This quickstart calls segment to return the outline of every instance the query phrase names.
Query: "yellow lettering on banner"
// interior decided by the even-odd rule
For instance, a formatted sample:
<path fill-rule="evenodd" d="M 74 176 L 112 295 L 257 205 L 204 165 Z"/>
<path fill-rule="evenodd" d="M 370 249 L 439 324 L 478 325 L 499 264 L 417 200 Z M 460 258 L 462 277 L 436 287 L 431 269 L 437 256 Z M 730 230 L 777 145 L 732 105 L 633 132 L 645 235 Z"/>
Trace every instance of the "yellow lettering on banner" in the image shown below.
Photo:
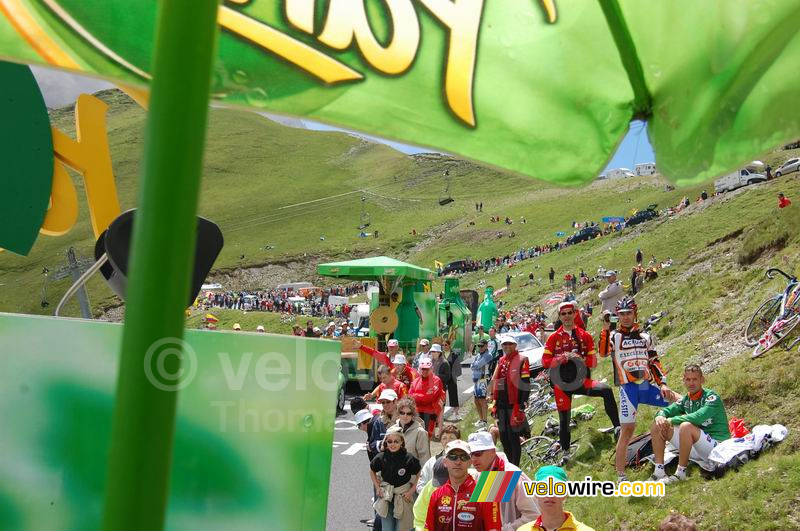
<path fill-rule="evenodd" d="M 391 20 L 391 40 L 385 47 L 376 39 L 370 26 L 363 0 L 331 0 L 324 29 L 318 40 L 334 49 L 345 50 L 355 41 L 359 50 L 370 65 L 381 72 L 393 75 L 401 74 L 409 68 L 416 55 L 420 40 L 420 30 L 416 12 L 410 0 L 384 0 L 386 6 L 389 10 L 389 20 Z"/>
<path fill-rule="evenodd" d="M 219 10 L 218 19 L 220 26 L 291 62 L 310 73 L 328 83 L 333 83 L 363 79 L 362 74 L 305 44 L 269 26 L 222 5 Z"/>
<path fill-rule="evenodd" d="M 78 216 L 78 200 L 76 190 L 65 167 L 59 160 L 55 160 L 50 205 L 40 230 L 41 234 L 52 236 L 60 236 L 67 233 L 76 223 Z"/>
<path fill-rule="evenodd" d="M 75 107 L 76 127 L 76 141 L 56 128 L 52 128 L 54 150 L 57 159 L 82 174 L 84 180 L 94 236 L 98 238 L 101 234 L 120 213 L 120 209 L 114 179 L 111 159 L 106 130 L 105 114 L 108 106 L 96 97 L 84 94 L 78 97 Z M 64 220 L 59 216 L 52 221 L 60 231 L 64 229 L 55 222 Z M 60 179 L 57 171 L 54 175 L 54 186 Z M 61 205 L 57 204 L 54 197 L 53 208 L 62 209 Z M 69 196 L 64 197 L 69 201 Z"/>
<path fill-rule="evenodd" d="M 445 75 L 445 93 L 450 107 L 455 115 L 470 126 L 476 126 L 473 104 L 473 85 L 479 29 L 483 6 L 483 0 L 419 0 L 442 24 L 449 28 L 449 39 Z"/>

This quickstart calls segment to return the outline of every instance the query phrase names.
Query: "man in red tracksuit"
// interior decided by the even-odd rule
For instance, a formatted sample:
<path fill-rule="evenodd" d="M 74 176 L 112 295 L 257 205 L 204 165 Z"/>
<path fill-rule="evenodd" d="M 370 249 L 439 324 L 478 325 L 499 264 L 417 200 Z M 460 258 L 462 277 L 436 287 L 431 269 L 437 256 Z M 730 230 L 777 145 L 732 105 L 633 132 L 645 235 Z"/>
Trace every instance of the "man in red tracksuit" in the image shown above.
<path fill-rule="evenodd" d="M 428 509 L 425 527 L 426 531 L 500 531 L 502 527 L 499 504 L 494 502 L 469 502 L 477 483 L 468 472 L 471 458 L 469 446 L 465 441 L 457 440 L 449 443 L 445 450 L 445 466 L 448 471 L 448 481 L 432 493 Z"/>
<path fill-rule="evenodd" d="M 580 311 L 574 302 L 562 302 L 558 308 L 561 326 L 547 339 L 542 360 L 543 367 L 549 371 L 551 385 L 553 386 L 557 409 L 559 413 L 559 440 L 563 453 L 561 465 L 569 458 L 570 440 L 571 400 L 573 395 L 582 395 L 603 398 L 606 413 L 614 426 L 618 428 L 620 424 L 617 406 L 612 389 L 604 383 L 591 379 L 591 369 L 596 367 L 597 363 L 593 337 L 576 323 Z"/>
<path fill-rule="evenodd" d="M 427 429 L 429 436 L 433 436 L 433 430 L 436 424 L 438 417 L 441 413 L 445 395 L 444 387 L 440 378 L 431 372 L 432 362 L 430 358 L 426 357 L 422 357 L 419 362 L 419 376 L 412 383 L 408 393 L 411 398 L 413 398 L 416 404 L 418 413 Z"/>

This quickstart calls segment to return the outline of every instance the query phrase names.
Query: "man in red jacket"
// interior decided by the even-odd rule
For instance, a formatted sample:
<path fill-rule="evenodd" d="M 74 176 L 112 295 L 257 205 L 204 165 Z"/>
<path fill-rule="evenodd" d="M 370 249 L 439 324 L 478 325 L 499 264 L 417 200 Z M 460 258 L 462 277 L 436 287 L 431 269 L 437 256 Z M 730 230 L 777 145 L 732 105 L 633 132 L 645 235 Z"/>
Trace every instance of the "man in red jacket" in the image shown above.
<path fill-rule="evenodd" d="M 791 201 L 782 193 L 779 193 L 778 196 L 779 201 L 778 203 L 778 207 L 780 208 L 784 208 L 790 205 L 791 205 Z"/>
<path fill-rule="evenodd" d="M 439 377 L 432 373 L 432 363 L 431 359 L 427 357 L 422 357 L 419 362 L 419 376 L 412 383 L 408 395 L 413 398 L 417 406 L 417 410 L 428 432 L 429 436 L 433 435 L 433 430 L 439 415 L 441 414 L 442 404 L 445 398 L 445 394 L 442 381 Z"/>
<path fill-rule="evenodd" d="M 562 464 L 570 457 L 569 450 L 571 441 L 569 424 L 571 419 L 571 400 L 573 395 L 582 395 L 603 398 L 606 413 L 614 426 L 618 428 L 620 424 L 617 406 L 612 390 L 608 385 L 591 379 L 591 369 L 596 367 L 597 363 L 593 337 L 577 324 L 578 308 L 574 302 L 562 302 L 558 308 L 561 325 L 547 340 L 542 359 L 543 368 L 549 369 L 550 381 L 554 389 L 557 409 L 559 413 L 559 442 L 563 451 Z"/>
<path fill-rule="evenodd" d="M 448 481 L 432 493 L 428 510 L 425 527 L 426 531 L 498 531 L 502 529 L 499 504 L 494 502 L 469 502 L 477 483 L 468 472 L 470 461 L 469 446 L 465 441 L 457 440 L 449 443 L 445 450 L 445 466 L 448 471 Z"/>
<path fill-rule="evenodd" d="M 529 360 L 517 352 L 517 343 L 513 336 L 507 335 L 502 337 L 500 341 L 503 352 L 503 356 L 499 360 L 492 379 L 492 397 L 494 402 L 493 415 L 497 419 L 501 441 L 509 462 L 519 467 L 521 456 L 521 445 L 520 438 L 521 434 L 529 430 L 524 412 L 530 393 L 530 377 Z"/>

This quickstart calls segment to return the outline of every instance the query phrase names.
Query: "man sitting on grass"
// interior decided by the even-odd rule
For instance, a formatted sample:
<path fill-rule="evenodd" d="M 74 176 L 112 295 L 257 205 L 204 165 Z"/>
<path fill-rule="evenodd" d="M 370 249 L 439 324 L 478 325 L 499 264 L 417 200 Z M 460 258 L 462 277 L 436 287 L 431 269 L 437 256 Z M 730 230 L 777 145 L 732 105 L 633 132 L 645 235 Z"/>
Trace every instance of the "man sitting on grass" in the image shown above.
<path fill-rule="evenodd" d="M 655 460 L 655 470 L 650 480 L 672 483 L 687 479 L 686 470 L 690 457 L 696 460 L 706 460 L 715 446 L 721 442 L 730 438 L 727 416 L 721 399 L 716 392 L 703 388 L 704 378 L 701 367 L 692 363 L 685 368 L 683 379 L 687 394 L 675 403 L 660 410 L 656 415 L 655 421 L 651 427 L 652 442 Z M 667 477 L 664 467 L 664 457 L 666 441 L 670 441 L 679 451 L 679 464 L 675 474 Z"/>

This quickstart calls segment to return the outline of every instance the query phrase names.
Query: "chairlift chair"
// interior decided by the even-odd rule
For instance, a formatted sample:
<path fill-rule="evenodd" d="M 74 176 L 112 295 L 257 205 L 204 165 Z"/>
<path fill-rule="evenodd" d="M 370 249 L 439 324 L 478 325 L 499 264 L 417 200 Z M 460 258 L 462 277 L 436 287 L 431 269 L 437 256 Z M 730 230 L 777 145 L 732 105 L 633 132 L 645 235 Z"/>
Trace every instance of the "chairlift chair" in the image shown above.
<path fill-rule="evenodd" d="M 454 199 L 449 192 L 450 184 L 449 169 L 444 170 L 444 177 L 446 182 L 446 186 L 444 191 L 438 201 L 439 206 L 444 206 L 453 202 L 454 202 Z"/>

